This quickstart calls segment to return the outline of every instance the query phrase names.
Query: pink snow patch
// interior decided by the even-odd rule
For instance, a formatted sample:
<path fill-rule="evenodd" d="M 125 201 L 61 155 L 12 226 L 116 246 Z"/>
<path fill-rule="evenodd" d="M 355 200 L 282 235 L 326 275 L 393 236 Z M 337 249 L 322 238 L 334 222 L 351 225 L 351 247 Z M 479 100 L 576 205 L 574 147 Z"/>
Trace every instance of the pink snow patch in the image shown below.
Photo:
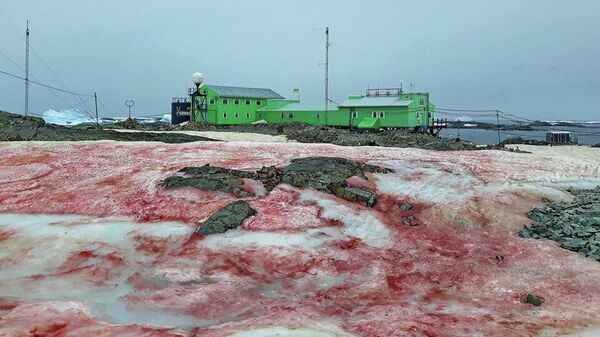
<path fill-rule="evenodd" d="M 600 162 L 588 157 L 570 161 L 560 156 L 539 156 L 490 151 L 466 152 L 437 152 L 412 149 L 358 148 L 304 144 L 198 143 L 177 145 L 103 142 L 88 144 L 0 144 L 0 336 L 244 336 L 273 334 L 305 336 L 420 336 L 432 337 L 501 336 L 553 336 L 600 324 L 600 265 L 547 241 L 520 239 L 515 231 L 528 222 L 525 212 L 547 200 L 561 200 L 570 198 L 558 184 L 595 179 L 600 169 Z M 207 164 L 245 170 L 287 165 L 292 159 L 316 155 L 341 157 L 395 169 L 391 174 L 367 174 L 368 179 L 350 178 L 347 183 L 376 191 L 380 199 L 373 209 L 312 190 L 280 185 L 268 194 L 245 199 L 258 211 L 237 229 L 205 237 L 193 233 L 194 228 L 220 208 L 240 198 L 223 193 L 200 191 L 192 188 L 164 189 L 159 182 L 183 167 Z M 544 305 L 536 308 L 521 301 L 530 292 L 545 299 Z M 249 191 L 262 192 L 259 185 L 246 181 Z"/>

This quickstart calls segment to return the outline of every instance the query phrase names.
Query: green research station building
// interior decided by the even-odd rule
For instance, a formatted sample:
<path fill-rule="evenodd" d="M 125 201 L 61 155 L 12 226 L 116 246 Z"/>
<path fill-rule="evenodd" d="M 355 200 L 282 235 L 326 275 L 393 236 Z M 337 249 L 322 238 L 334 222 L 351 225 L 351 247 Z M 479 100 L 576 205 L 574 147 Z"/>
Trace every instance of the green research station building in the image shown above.
<path fill-rule="evenodd" d="M 333 103 L 308 103 L 293 99 L 287 99 L 270 89 L 221 86 L 204 84 L 198 88 L 201 96 L 194 95 L 196 89 L 189 89 L 190 99 L 173 99 L 190 106 L 191 99 L 196 99 L 191 115 L 195 117 L 196 122 L 220 125 L 250 124 L 262 121 L 274 124 L 304 123 L 314 125 L 320 125 L 366 129 L 395 128 L 405 128 L 427 130 L 435 127 L 435 106 L 430 101 L 428 93 L 413 93 L 405 92 L 401 89 L 368 89 L 364 95 L 351 96 L 345 101 L 339 104 Z M 173 120 L 182 120 L 179 115 L 189 113 L 179 107 L 176 110 L 174 102 Z"/>

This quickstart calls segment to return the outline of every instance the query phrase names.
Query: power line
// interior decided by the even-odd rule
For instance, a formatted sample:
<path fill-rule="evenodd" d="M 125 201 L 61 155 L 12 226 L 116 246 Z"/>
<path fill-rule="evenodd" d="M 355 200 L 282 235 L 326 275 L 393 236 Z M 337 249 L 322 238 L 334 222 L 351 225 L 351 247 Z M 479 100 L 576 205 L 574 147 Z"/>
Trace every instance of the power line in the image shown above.
<path fill-rule="evenodd" d="M 76 93 L 71 91 L 62 89 L 49 85 L 39 82 L 32 80 L 27 80 L 27 79 L 20 76 L 16 75 L 0 70 L 0 74 L 1 73 L 8 76 L 22 80 L 44 87 L 54 90 L 70 94 L 77 96 L 88 97 L 93 97 L 93 95 Z"/>
<path fill-rule="evenodd" d="M 494 113 L 495 115 L 496 110 L 494 109 L 461 109 L 451 108 L 435 107 L 435 110 L 442 110 L 454 112 L 483 112 Z"/>
<path fill-rule="evenodd" d="M 4 56 L 12 63 L 21 70 L 25 72 L 25 68 L 24 68 L 5 53 L 0 50 L 0 54 Z M 71 105 L 72 103 L 67 102 L 64 98 L 60 96 L 50 89 L 48 88 L 49 92 L 64 103 L 67 106 Z M 84 105 L 83 104 L 83 108 L 88 115 L 89 113 L 88 106 Z M 30 77 L 37 81 L 39 81 L 35 76 L 31 75 L 30 76 Z M 81 104 L 81 103 L 82 102 L 78 103 Z"/>
<path fill-rule="evenodd" d="M 0 55 L 2 55 L 9 60 L 9 61 L 20 69 L 24 71 L 25 69 L 15 61 L 8 55 L 0 50 Z"/>
<path fill-rule="evenodd" d="M 79 103 L 84 104 L 80 96 L 87 96 L 85 95 L 79 95 L 72 93 L 64 83 L 58 76 L 49 66 L 47 63 L 41 56 L 34 47 L 30 47 L 33 52 L 40 60 L 48 70 L 58 81 L 62 86 L 65 90 L 59 90 L 68 93 L 74 94 Z M 27 31 L 27 37 L 24 37 L 21 33 L 12 23 L 5 14 L 0 11 L 0 16 L 2 16 L 5 20 L 13 29 L 19 37 L 23 40 L 27 42 L 29 35 Z M 85 105 L 83 107 L 87 114 L 91 114 L 90 113 Z M 65 100 L 56 95 L 55 96 L 60 98 L 64 103 L 68 105 L 69 103 L 65 102 Z M 18 67 L 24 70 L 19 64 Z M 51 89 L 56 89 L 55 87 Z"/>

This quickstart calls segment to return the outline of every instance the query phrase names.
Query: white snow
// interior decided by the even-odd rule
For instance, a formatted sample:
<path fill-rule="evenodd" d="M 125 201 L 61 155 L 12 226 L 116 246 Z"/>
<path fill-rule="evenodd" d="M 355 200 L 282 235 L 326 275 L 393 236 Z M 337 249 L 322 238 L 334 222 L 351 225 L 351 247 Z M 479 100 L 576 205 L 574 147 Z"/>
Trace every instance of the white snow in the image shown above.
<path fill-rule="evenodd" d="M 42 114 L 43 120 L 47 123 L 65 126 L 71 126 L 78 125 L 84 123 L 91 123 L 95 122 L 93 119 L 80 111 L 76 109 L 69 109 L 65 110 L 57 111 L 50 109 Z"/>
<path fill-rule="evenodd" d="M 345 333 L 334 332 L 328 331 L 316 330 L 312 328 L 288 328 L 280 326 L 273 326 L 275 327 L 270 327 L 240 332 L 229 335 L 229 337 L 331 337 L 352 336 Z"/>
<path fill-rule="evenodd" d="M 334 228 L 320 228 L 316 229 L 310 229 L 303 232 L 275 232 L 249 231 L 237 229 L 228 231 L 222 234 L 215 234 L 208 236 L 198 244 L 215 251 L 230 248 L 238 250 L 241 249 L 255 247 L 267 247 L 284 253 L 291 249 L 309 250 L 319 246 L 329 241 L 346 239 L 347 237 Z"/>
<path fill-rule="evenodd" d="M 337 202 L 321 193 L 310 190 L 301 191 L 301 200 L 316 202 L 323 210 L 321 216 L 326 219 L 337 220 L 343 222 L 342 233 L 352 237 L 358 238 L 370 246 L 382 248 L 389 247 L 391 243 L 389 239 L 390 232 L 386 226 L 371 212 L 367 210 L 357 210 Z"/>
<path fill-rule="evenodd" d="M 173 222 L 138 224 L 121 220 L 101 219 L 83 216 L 27 215 L 0 214 L 0 230 L 14 232 L 10 239 L 0 243 L 0 261 L 3 267 L 0 277 L 0 297 L 18 294 L 21 299 L 33 301 L 76 301 L 101 318 L 118 323 L 156 323 L 185 328 L 199 325 L 198 320 L 180 315 L 170 315 L 164 312 L 152 312 L 129 308 L 121 298 L 134 293 L 135 289 L 127 280 L 138 268 L 139 264 L 151 263 L 153 258 L 136 253 L 134 236 L 139 235 L 148 236 L 157 239 L 170 237 L 173 241 L 172 247 L 179 247 L 189 236 L 193 230 L 191 227 Z M 33 281 L 29 277 L 35 275 L 46 274 L 60 266 L 73 254 L 83 251 L 92 251 L 96 254 L 114 254 L 123 259 L 125 265 L 122 274 L 107 284 L 92 287 L 84 277 L 78 275 L 68 276 L 49 276 Z M 85 265 L 95 263 L 96 259 L 91 258 Z"/>

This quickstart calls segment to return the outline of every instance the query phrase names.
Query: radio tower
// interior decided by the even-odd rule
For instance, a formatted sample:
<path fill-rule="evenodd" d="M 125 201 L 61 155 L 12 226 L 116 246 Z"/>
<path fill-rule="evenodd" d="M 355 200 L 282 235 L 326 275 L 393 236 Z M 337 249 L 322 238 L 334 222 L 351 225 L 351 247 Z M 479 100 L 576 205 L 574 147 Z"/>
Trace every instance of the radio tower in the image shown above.
<path fill-rule="evenodd" d="M 326 51 L 325 58 L 326 56 L 325 65 L 325 123 L 327 124 L 328 105 L 329 101 L 329 50 L 330 46 L 329 37 L 329 27 L 326 27 Z"/>
<path fill-rule="evenodd" d="M 27 19 L 26 40 L 26 50 L 25 71 L 25 115 L 27 116 L 29 113 L 29 65 L 30 43 L 30 37 L 29 22 Z"/>

